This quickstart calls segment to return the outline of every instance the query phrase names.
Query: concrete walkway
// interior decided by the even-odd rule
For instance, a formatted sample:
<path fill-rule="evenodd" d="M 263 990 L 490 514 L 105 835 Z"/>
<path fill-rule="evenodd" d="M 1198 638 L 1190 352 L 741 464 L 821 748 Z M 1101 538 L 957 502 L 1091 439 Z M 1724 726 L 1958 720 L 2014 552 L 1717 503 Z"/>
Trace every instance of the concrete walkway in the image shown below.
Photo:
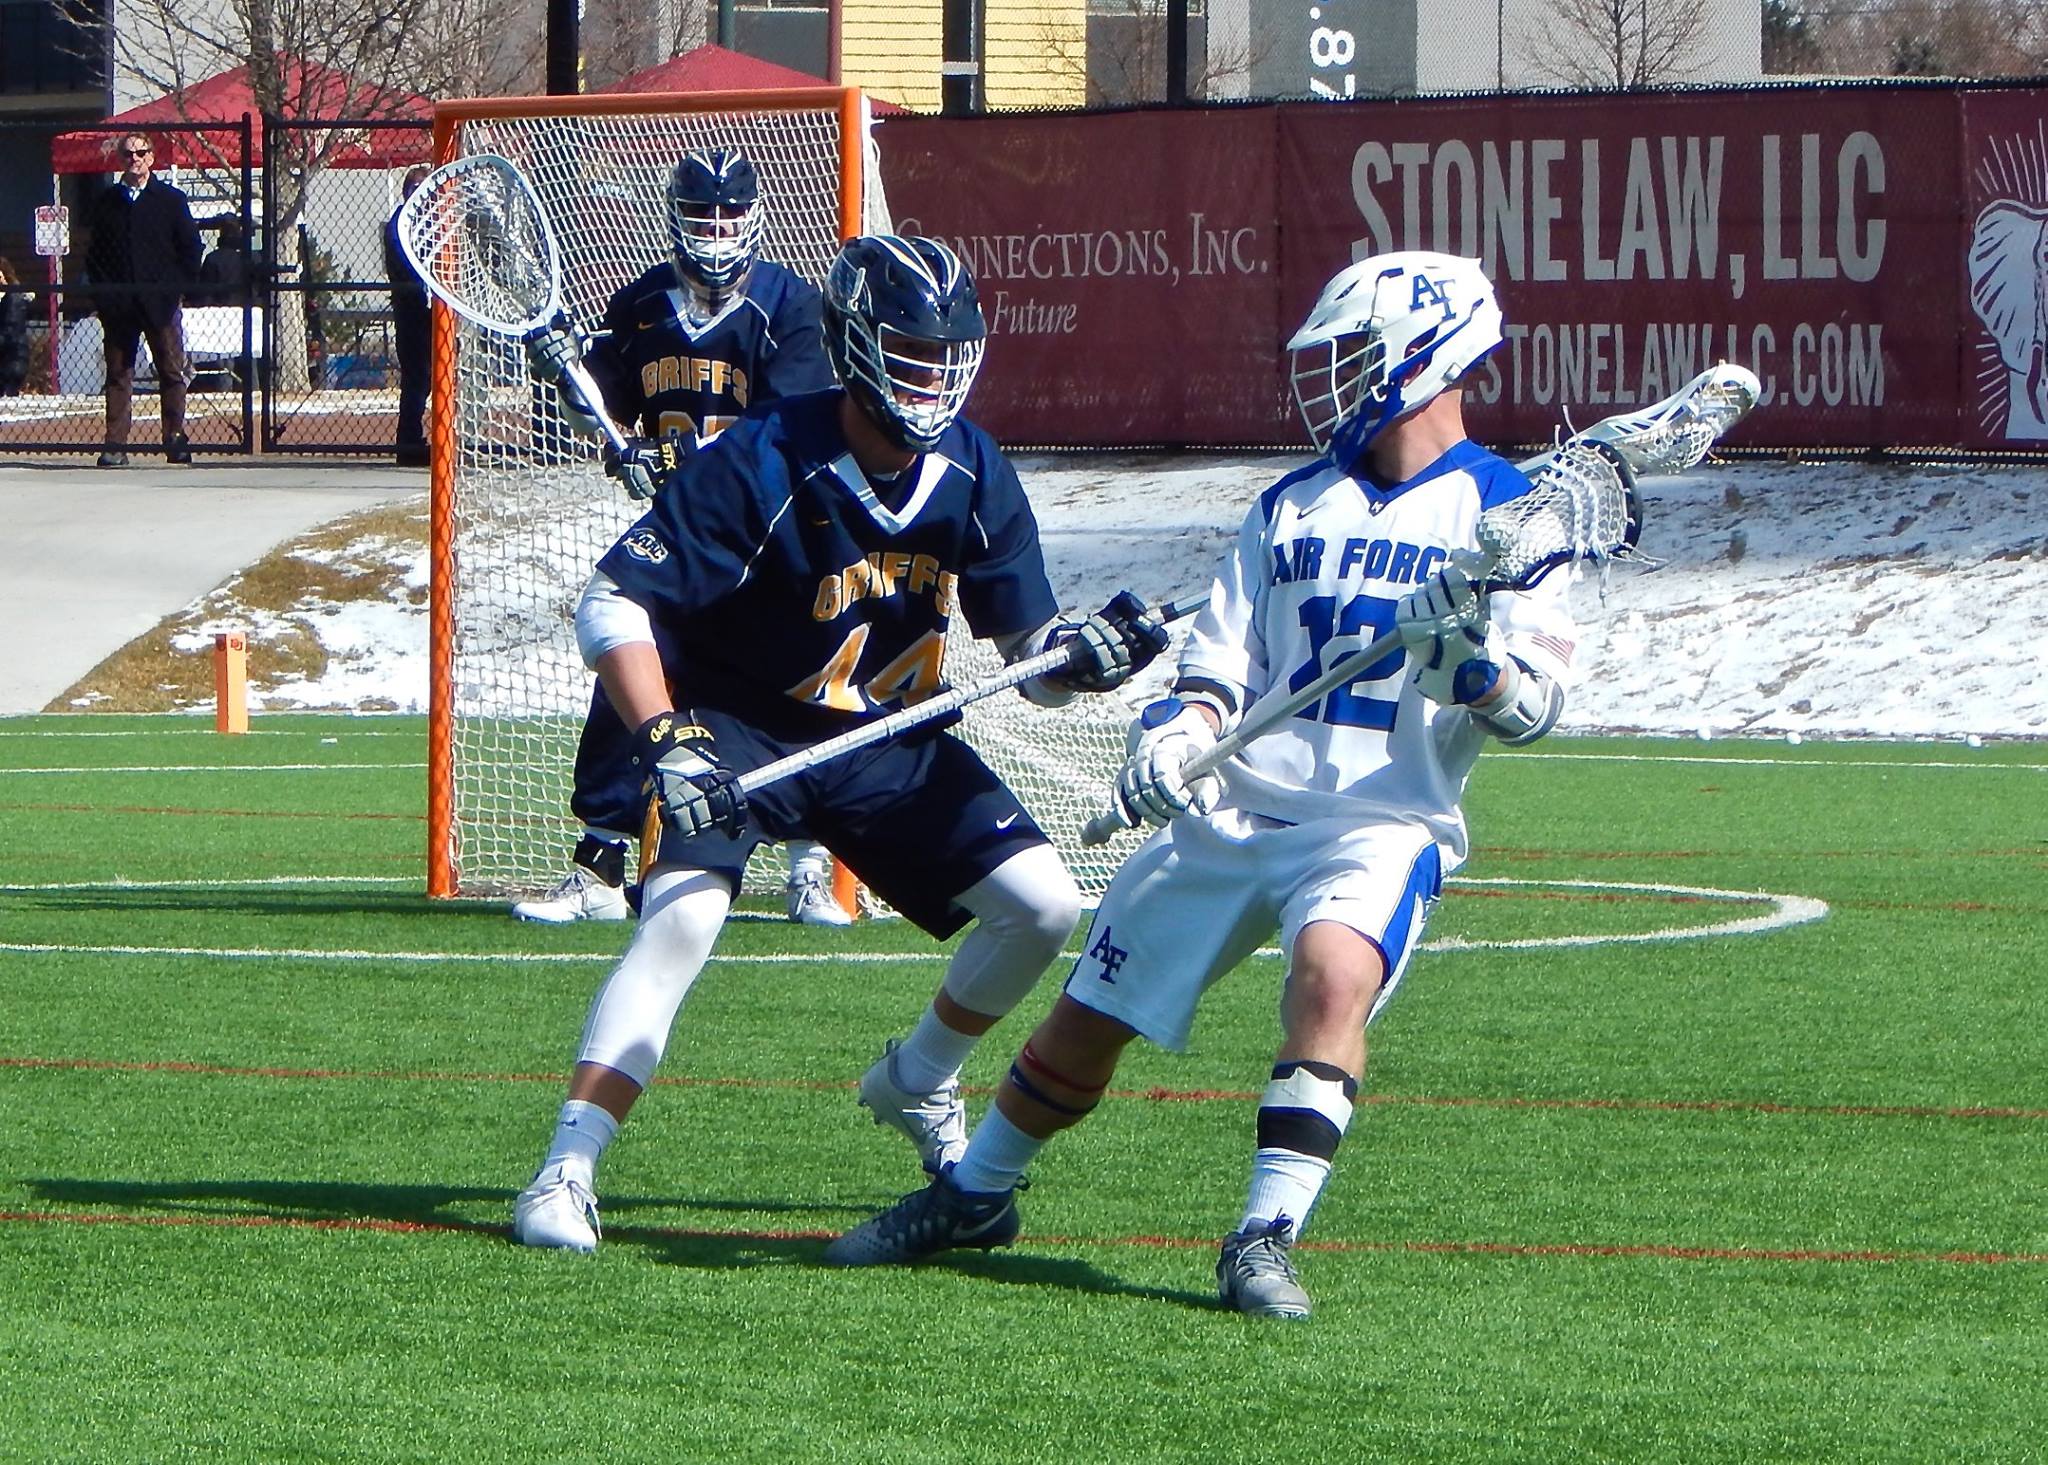
<path fill-rule="evenodd" d="M 426 492 L 426 470 L 397 468 L 387 461 L 267 457 L 208 460 L 180 469 L 138 454 L 127 470 L 99 470 L 89 457 L 0 459 L 0 622 L 10 630 L 0 661 L 0 716 L 36 712 L 115 650 L 291 538 L 354 511 Z"/>

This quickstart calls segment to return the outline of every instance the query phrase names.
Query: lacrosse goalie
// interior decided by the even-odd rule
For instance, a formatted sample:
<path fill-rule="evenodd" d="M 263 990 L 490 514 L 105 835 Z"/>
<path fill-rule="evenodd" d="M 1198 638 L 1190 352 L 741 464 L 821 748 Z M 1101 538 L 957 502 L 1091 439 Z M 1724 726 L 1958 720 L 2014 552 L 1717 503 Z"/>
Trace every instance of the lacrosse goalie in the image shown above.
<path fill-rule="evenodd" d="M 738 149 L 718 147 L 685 153 L 672 173 L 664 199 L 672 252 L 611 297 L 601 333 L 588 344 L 560 325 L 537 334 L 527 345 L 535 376 L 554 383 L 564 422 L 589 437 L 601 435 L 600 411 L 640 429 L 622 452 L 606 447 L 605 465 L 635 499 L 649 499 L 683 456 L 710 440 L 751 405 L 831 386 L 834 377 L 820 337 L 820 292 L 795 273 L 759 256 L 768 219 L 755 167 Z M 627 918 L 626 866 L 629 841 L 637 836 L 643 807 L 626 727 L 599 686 L 594 692 L 574 762 L 571 809 L 583 828 L 566 876 L 546 893 L 511 907 L 519 919 L 549 923 Z M 826 849 L 805 838 L 788 843 L 788 919 L 808 925 L 845 926 L 854 919 L 833 898 Z M 588 403 L 563 369 L 580 358 L 604 400 Z"/>
<path fill-rule="evenodd" d="M 1160 619 L 1126 591 L 1080 622 L 1060 620 L 1031 511 L 1012 467 L 985 433 L 959 417 L 981 363 L 986 333 L 973 282 L 955 254 L 935 240 L 884 236 L 852 239 L 833 261 L 824 292 L 825 345 L 842 388 L 792 397 L 749 415 L 684 464 L 647 513 L 600 561 L 575 617 L 582 652 L 633 731 L 633 757 L 651 796 L 651 861 L 638 928 L 591 1006 L 576 1067 L 540 1172 L 515 1202 L 513 1237 L 526 1246 L 592 1251 L 599 1235 L 593 1176 L 599 1158 L 653 1074 L 679 1007 L 721 931 L 746 857 L 761 840 L 815 831 L 886 901 L 938 939 L 975 923 L 954 953 L 940 988 L 906 1040 L 889 1043 L 857 1088 L 873 1119 L 910 1139 L 930 1172 L 956 1160 L 966 1141 L 958 1068 L 981 1035 L 1024 997 L 1070 936 L 1081 906 L 1076 884 L 1030 815 L 965 742 L 939 733 L 937 723 L 746 793 L 736 779 L 936 693 L 948 624 L 955 612 L 1013 662 L 1069 645 L 1063 666 L 1022 684 L 1025 695 L 1048 705 L 1119 686 L 1168 644 Z"/>
<path fill-rule="evenodd" d="M 850 1265 L 909 1262 L 948 1248 L 1004 1246 L 1019 1234 L 1015 1187 L 1041 1145 L 1094 1110 L 1132 1037 L 1183 1049 L 1200 995 L 1277 931 L 1290 962 L 1281 1004 L 1282 1037 L 1257 1116 L 1249 1199 L 1216 1264 L 1221 1302 L 1251 1315 L 1303 1319 L 1311 1308 L 1290 1256 L 1349 1126 L 1366 1060 L 1365 1027 L 1396 990 L 1446 876 L 1468 853 L 1461 789 L 1484 743 L 1531 744 L 1555 725 L 1565 700 L 1575 635 L 1562 573 L 1525 592 L 1481 594 L 1453 556 L 1476 551 L 1481 514 L 1531 492 L 1530 478 L 1465 437 L 1462 383 L 1502 338 L 1502 314 L 1477 260 L 1407 251 L 1363 260 L 1332 278 L 1290 345 L 1295 398 L 1320 458 L 1283 478 L 1254 502 L 1194 624 L 1171 695 L 1147 707 L 1131 729 L 1118 792 L 1129 813 L 1161 826 L 1113 878 L 1057 1005 L 1026 1042 L 958 1165 L 830 1245 L 827 1260 Z M 1397 628 L 1396 648 L 1208 776 L 1185 782 L 1180 773 L 1269 689 L 1308 686 L 1338 653 Z"/>

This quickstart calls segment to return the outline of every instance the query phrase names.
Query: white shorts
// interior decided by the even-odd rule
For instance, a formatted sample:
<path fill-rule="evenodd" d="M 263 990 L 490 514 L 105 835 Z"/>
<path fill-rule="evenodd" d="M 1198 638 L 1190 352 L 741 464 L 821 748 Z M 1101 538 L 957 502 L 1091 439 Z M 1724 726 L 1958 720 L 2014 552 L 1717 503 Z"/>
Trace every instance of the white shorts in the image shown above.
<path fill-rule="evenodd" d="M 1412 824 L 1361 825 L 1344 818 L 1289 826 L 1229 808 L 1206 818 L 1183 816 L 1155 834 L 1124 863 L 1103 897 L 1065 990 L 1075 1001 L 1127 1025 L 1164 1048 L 1184 1050 L 1200 996 L 1209 986 L 1259 948 L 1277 929 L 1288 952 L 1307 923 L 1332 920 L 1357 932 L 1378 947 L 1388 971 L 1367 1020 L 1379 1013 L 1399 983 L 1442 885 L 1444 860 L 1428 829 Z"/>

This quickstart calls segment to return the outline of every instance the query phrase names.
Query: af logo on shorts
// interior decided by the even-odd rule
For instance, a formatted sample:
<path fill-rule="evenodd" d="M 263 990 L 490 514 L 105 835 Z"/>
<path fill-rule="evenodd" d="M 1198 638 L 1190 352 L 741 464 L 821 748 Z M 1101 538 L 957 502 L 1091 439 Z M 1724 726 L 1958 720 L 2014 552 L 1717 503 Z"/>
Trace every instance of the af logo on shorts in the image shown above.
<path fill-rule="evenodd" d="M 1098 974 L 1099 979 L 1113 984 L 1116 980 L 1116 974 L 1128 958 L 1128 951 L 1113 944 L 1111 928 L 1104 927 L 1099 938 L 1088 951 L 1089 958 L 1098 962 L 1102 969 Z"/>
<path fill-rule="evenodd" d="M 627 553 L 649 564 L 657 565 L 666 561 L 670 555 L 667 547 L 652 529 L 637 529 L 625 536 L 621 542 Z"/>

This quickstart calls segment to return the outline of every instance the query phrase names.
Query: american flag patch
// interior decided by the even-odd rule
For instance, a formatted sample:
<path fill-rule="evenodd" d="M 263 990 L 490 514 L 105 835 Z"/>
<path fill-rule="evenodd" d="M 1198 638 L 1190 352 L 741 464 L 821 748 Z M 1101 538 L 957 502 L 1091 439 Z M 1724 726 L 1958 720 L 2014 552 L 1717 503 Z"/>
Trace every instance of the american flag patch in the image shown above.
<path fill-rule="evenodd" d="M 1552 655 L 1564 666 L 1570 667 L 1576 643 L 1549 634 L 1537 633 L 1530 637 L 1531 642 Z"/>

